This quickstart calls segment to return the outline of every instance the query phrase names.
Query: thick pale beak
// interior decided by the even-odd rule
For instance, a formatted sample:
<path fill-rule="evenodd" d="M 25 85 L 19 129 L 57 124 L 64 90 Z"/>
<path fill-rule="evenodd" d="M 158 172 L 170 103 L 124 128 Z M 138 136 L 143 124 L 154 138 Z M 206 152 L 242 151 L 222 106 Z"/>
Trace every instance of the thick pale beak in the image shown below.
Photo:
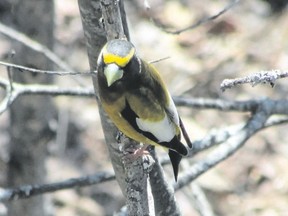
<path fill-rule="evenodd" d="M 107 82 L 108 87 L 109 87 L 116 81 L 122 78 L 123 74 L 123 70 L 119 68 L 119 66 L 113 63 L 111 64 L 109 64 L 105 67 L 104 72 Z"/>

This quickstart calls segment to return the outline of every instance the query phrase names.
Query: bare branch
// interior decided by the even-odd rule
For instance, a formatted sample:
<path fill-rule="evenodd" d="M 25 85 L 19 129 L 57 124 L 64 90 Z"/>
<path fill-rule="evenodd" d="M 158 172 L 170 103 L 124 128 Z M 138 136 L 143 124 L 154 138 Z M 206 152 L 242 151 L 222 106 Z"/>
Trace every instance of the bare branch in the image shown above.
<path fill-rule="evenodd" d="M 154 21 L 157 26 L 161 28 L 164 32 L 171 34 L 179 34 L 189 30 L 191 30 L 198 27 L 199 26 L 208 22 L 216 19 L 220 16 L 228 11 L 237 4 L 240 0 L 231 0 L 231 2 L 229 4 L 216 14 L 212 16 L 204 18 L 202 18 L 193 24 L 189 26 L 179 30 L 173 31 L 169 30 L 165 28 L 160 24 Z"/>
<path fill-rule="evenodd" d="M 177 190 L 183 187 L 191 182 L 205 172 L 213 167 L 233 154 L 241 147 L 242 147 L 247 140 L 258 131 L 263 128 L 266 121 L 269 115 L 265 110 L 259 110 L 250 120 L 246 125 L 240 132 L 229 138 L 226 142 L 221 145 L 216 149 L 209 154 L 205 159 L 201 160 L 196 163 L 189 169 L 183 173 L 179 179 L 178 183 L 174 185 L 176 191 Z"/>
<path fill-rule="evenodd" d="M 255 100 L 237 101 L 230 101 L 218 99 L 192 98 L 186 98 L 174 96 L 173 99 L 177 106 L 181 106 L 197 108 L 204 109 L 216 109 L 224 111 L 233 111 L 250 112 L 256 109 L 259 101 Z M 232 86 L 250 82 L 254 85 L 258 84 L 262 82 L 268 82 L 273 83 L 277 79 L 284 78 L 288 76 L 288 72 L 276 70 L 270 71 L 263 71 L 243 78 L 231 79 L 227 79 L 222 82 L 221 87 L 223 91 L 227 88 L 232 88 Z M 41 70 L 10 63 L 0 61 L 0 64 L 10 67 L 19 69 L 21 71 L 29 71 L 33 73 L 49 74 L 54 75 L 94 75 L 97 73 L 96 71 L 92 72 L 77 72 L 57 71 Z M 37 91 L 34 92 L 37 94 Z M 6 83 L 4 86 L 6 87 Z"/>
<path fill-rule="evenodd" d="M 13 83 L 13 88 L 12 90 L 9 81 L 2 79 L 0 79 L 0 86 L 5 88 L 6 90 L 6 95 L 0 104 L 0 115 L 8 109 L 11 104 L 15 101 L 15 99 L 21 95 L 26 95 L 30 94 L 41 95 L 62 96 L 62 95 L 71 96 L 93 97 L 95 96 L 95 94 L 93 88 L 84 88 L 80 87 L 70 88 L 61 88 L 57 86 L 49 85 L 27 84 Z"/>
<path fill-rule="evenodd" d="M 73 72 L 65 71 L 59 71 L 41 70 L 37 69 L 23 66 L 6 62 L 0 61 L 0 65 L 3 65 L 12 68 L 16 68 L 20 70 L 18 71 L 28 71 L 34 73 L 46 74 L 53 75 L 58 75 L 62 76 L 67 75 L 94 75 L 97 73 L 95 72 L 79 72 L 71 71 Z"/>
<path fill-rule="evenodd" d="M 288 77 L 288 71 L 275 70 L 271 70 L 269 71 L 263 71 L 256 73 L 250 75 L 242 78 L 228 79 L 223 80 L 220 86 L 221 90 L 224 91 L 238 85 L 249 83 L 254 87 L 255 86 L 261 83 L 269 83 L 273 88 L 275 84 L 275 80 Z"/>
<path fill-rule="evenodd" d="M 150 61 L 147 62 L 150 64 L 154 64 L 168 59 L 172 57 L 166 56 L 168 57 L 165 57 L 158 59 Z"/>
<path fill-rule="evenodd" d="M 260 105 L 266 101 L 272 104 L 273 104 L 273 111 L 272 109 L 273 114 L 288 114 L 288 100 L 282 99 L 284 100 L 273 100 L 268 98 L 262 99 L 257 99 L 241 101 L 232 101 L 217 99 L 194 98 L 175 97 L 172 98 L 177 106 L 181 106 L 197 108 L 202 109 L 214 109 L 224 111 L 230 111 L 251 112 L 255 112 L 255 111 L 258 107 Z"/>
<path fill-rule="evenodd" d="M 197 140 L 193 142 L 193 148 L 190 153 L 189 151 L 189 156 L 192 156 L 202 151 L 210 148 L 214 146 L 222 143 L 226 141 L 231 137 L 235 135 L 244 128 L 244 123 L 240 124 L 239 124 L 216 130 L 213 130 L 208 134 L 201 140 Z"/>
<path fill-rule="evenodd" d="M 199 185 L 195 182 L 193 182 L 190 187 L 191 189 L 191 194 L 194 201 L 193 203 L 194 203 L 195 208 L 199 213 L 200 216 L 213 216 L 215 215 L 209 202 L 205 194 L 205 193 Z"/>
<path fill-rule="evenodd" d="M 1 101 L 0 106 L 0 115 L 8 109 L 9 107 L 14 101 L 17 97 L 19 95 L 15 94 L 9 94 L 10 91 L 8 89 L 7 93 L 8 92 L 3 100 Z"/>
<path fill-rule="evenodd" d="M 11 92 L 13 89 L 13 71 L 11 66 L 7 66 L 7 71 L 9 82 Z M 12 58 L 14 54 L 15 53 L 11 53 L 10 56 L 10 58 Z"/>
<path fill-rule="evenodd" d="M 239 124 L 230 126 L 226 128 L 218 129 L 211 130 L 203 139 L 199 140 L 195 140 L 193 143 L 193 149 L 190 149 L 188 156 L 189 157 L 191 157 L 195 155 L 200 152 L 220 144 L 225 142 L 231 137 L 235 135 L 241 131 L 245 125 L 245 123 L 241 123 Z M 283 124 L 287 124 L 288 122 L 288 117 L 278 116 L 276 117 L 270 117 L 267 121 L 262 129 L 266 129 L 266 128 Z M 160 158 L 160 164 L 162 165 L 166 165 L 170 163 L 170 160 L 168 156 L 165 156 Z"/>
<path fill-rule="evenodd" d="M 0 22 L 0 32 L 5 35 L 9 37 L 22 43 L 33 50 L 43 54 L 50 60 L 63 70 L 68 71 L 74 71 L 70 66 L 63 61 L 52 51 L 45 46 L 32 39 L 21 33 L 7 26 Z"/>
<path fill-rule="evenodd" d="M 22 186 L 18 188 L 10 189 L 0 189 L 0 202 L 18 199 L 22 199 L 41 194 L 53 192 L 60 190 L 66 189 L 70 189 L 74 187 L 83 187 L 100 183 L 116 179 L 114 173 L 101 172 L 96 174 L 78 178 L 74 178 L 55 183 L 39 185 L 30 185 Z M 163 171 L 158 160 L 155 156 L 155 164 L 150 174 L 153 175 L 157 175 L 157 177 L 151 179 L 151 188 L 154 196 L 155 208 L 163 209 L 161 205 L 167 206 L 167 202 L 171 208 L 170 201 L 173 198 L 173 192 L 167 183 L 163 185 L 162 182 L 164 177 L 163 175 Z M 277 117 L 268 119 L 267 121 L 261 129 L 281 124 L 288 123 L 288 117 Z M 189 170 L 195 170 L 199 165 L 197 166 L 198 163 Z M 227 145 L 226 144 L 226 148 L 230 149 L 232 147 Z M 167 187 L 166 190 L 162 190 L 161 187 Z M 175 189 L 179 189 L 178 186 L 174 185 Z M 211 167 L 203 172 L 208 171 Z M 223 131 L 219 131 L 220 135 Z M 163 196 L 168 198 L 163 199 Z M 161 164 L 163 165 L 162 160 L 161 159 Z M 187 184 L 191 182 L 188 180 Z M 221 150 L 216 150 L 219 152 Z M 161 193 L 164 191 L 164 194 Z M 177 208 L 177 206 L 174 207 Z"/>
<path fill-rule="evenodd" d="M 197 108 L 202 109 L 214 109 L 224 111 L 254 112 L 257 108 L 263 102 L 263 99 L 258 99 L 242 101 L 230 101 L 218 99 L 192 98 L 177 97 L 173 97 L 174 102 L 177 106 L 181 106 Z M 32 84 L 24 85 L 26 84 L 13 83 L 13 90 L 11 94 L 13 94 L 11 101 L 13 102 L 19 95 L 28 94 L 48 95 L 55 96 L 59 96 L 63 95 L 70 96 L 75 96 L 92 97 L 96 95 L 91 87 L 85 88 L 80 87 L 76 88 L 62 88 L 57 86 L 49 85 Z M 288 100 L 272 100 L 268 98 L 264 100 L 268 100 L 272 103 L 274 103 L 273 108 L 273 114 L 288 114 Z M 7 94 L 9 93 L 10 89 L 8 81 L 0 78 L 0 86 L 6 89 Z M 0 114 L 7 109 L 7 102 L 9 101 L 8 99 L 3 101 L 0 105 Z M 63 75 L 62 72 L 50 71 L 46 71 L 59 75 Z M 73 73 L 67 72 L 67 75 L 75 74 Z M 90 75 L 90 72 L 85 73 Z M 28 68 L 29 71 L 32 68 Z M 2 107 L 6 107 L 5 109 Z M 15 66 L 18 67 L 18 65 Z"/>
<path fill-rule="evenodd" d="M 288 118 L 286 117 L 270 117 L 267 121 L 264 128 L 268 128 L 269 127 L 283 124 L 287 124 L 288 122 Z"/>
<path fill-rule="evenodd" d="M 224 128 L 211 130 L 203 139 L 199 140 L 195 140 L 193 143 L 193 148 L 189 150 L 188 158 L 194 156 L 198 153 L 225 142 L 231 137 L 239 132 L 246 125 L 243 123 L 239 123 L 241 124 L 234 125 Z M 168 156 L 165 156 L 160 159 L 160 163 L 163 165 L 169 164 L 170 160 Z"/>
<path fill-rule="evenodd" d="M 150 183 L 154 201 L 156 215 L 181 215 L 180 210 L 176 202 L 174 194 L 174 191 L 170 183 L 166 180 L 165 179 L 163 170 L 159 160 L 157 156 L 154 151 L 150 154 L 152 154 L 155 160 L 155 163 L 150 173 Z M 169 206 L 169 208 L 166 207 Z"/>
<path fill-rule="evenodd" d="M 28 198 L 32 196 L 39 195 L 44 193 L 48 193 L 58 191 L 56 190 L 70 189 L 76 187 L 81 187 L 93 185 L 113 180 L 115 179 L 115 175 L 112 173 L 104 172 L 100 172 L 96 174 L 78 178 L 73 178 L 63 181 L 49 184 L 37 185 L 28 185 L 13 189 L 3 189 L 3 187 L 0 191 L 0 202 L 7 201 L 21 199 Z"/>
<path fill-rule="evenodd" d="M 175 96 L 177 97 L 173 97 L 173 99 L 176 105 L 179 106 L 191 107 L 201 109 L 214 109 L 224 111 L 230 111 L 249 112 L 253 111 L 257 108 L 258 104 L 257 100 L 235 101 L 231 101 L 219 99 L 196 98 L 187 98 L 181 97 Z"/>

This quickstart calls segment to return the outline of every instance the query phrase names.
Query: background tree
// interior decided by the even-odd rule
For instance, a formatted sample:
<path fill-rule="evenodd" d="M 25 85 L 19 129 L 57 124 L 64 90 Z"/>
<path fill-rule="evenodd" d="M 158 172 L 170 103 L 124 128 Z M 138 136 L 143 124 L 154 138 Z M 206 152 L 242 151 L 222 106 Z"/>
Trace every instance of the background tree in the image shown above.
<path fill-rule="evenodd" d="M 10 112 L 10 122 L 9 131 L 10 135 L 9 150 L 9 157 L 7 181 L 8 187 L 13 187 L 25 184 L 32 184 L 42 182 L 46 182 L 46 172 L 45 163 L 47 152 L 47 143 L 53 137 L 53 133 L 48 125 L 55 120 L 56 115 L 54 106 L 49 96 L 23 96 L 15 101 L 11 107 Z M 20 1 L 7 1 L 5 0 L 2 9 L 1 19 L 8 25 L 22 32 L 28 36 L 51 49 L 53 49 L 54 39 L 54 2 L 49 0 L 41 1 L 34 0 Z M 20 65 L 36 68 L 43 68 L 52 69 L 52 63 L 45 56 L 40 55 L 30 48 L 20 43 L 14 42 L 10 49 L 14 51 L 14 55 L 7 53 L 12 57 L 8 60 Z M 44 201 L 44 196 L 31 198 L 30 200 L 19 200 L 9 203 L 8 208 L 8 215 L 28 215 L 32 216 L 47 215 L 47 202 Z M 10 74 L 12 80 L 19 83 L 28 83 L 51 84 L 53 80 L 53 76 L 42 75 L 27 73 L 20 73 L 15 69 L 11 69 Z"/>

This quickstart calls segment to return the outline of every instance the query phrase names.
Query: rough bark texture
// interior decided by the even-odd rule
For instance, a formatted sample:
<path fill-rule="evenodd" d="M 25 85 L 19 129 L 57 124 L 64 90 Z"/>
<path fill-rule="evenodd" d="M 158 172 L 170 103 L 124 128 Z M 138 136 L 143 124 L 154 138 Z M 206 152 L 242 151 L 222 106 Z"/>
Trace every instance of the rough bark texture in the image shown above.
<path fill-rule="evenodd" d="M 100 1 L 78 0 L 81 17 L 82 21 L 83 29 L 85 35 L 88 54 L 90 66 L 90 69 L 94 71 L 97 69 L 97 59 L 101 49 L 107 41 L 106 37 L 106 33 L 104 28 L 104 24 L 102 18 L 102 14 Z M 125 184 L 124 167 L 121 158 L 118 156 L 121 154 L 119 150 L 119 145 L 115 139 L 117 135 L 118 131 L 117 129 L 108 118 L 100 105 L 99 107 L 99 112 L 106 142 L 109 150 L 110 156 L 117 180 L 121 188 L 123 193 L 125 194 Z M 98 103 L 99 102 L 98 95 L 98 83 L 96 77 L 93 77 L 93 83 Z"/>
<path fill-rule="evenodd" d="M 123 160 L 123 151 L 120 151 L 119 144 L 116 139 L 118 131 L 108 118 L 107 118 L 100 105 L 100 114 L 106 142 L 109 150 L 110 156 L 116 175 L 117 180 L 126 198 L 126 202 L 129 215 L 153 215 L 154 209 L 150 207 L 153 206 L 152 196 L 150 191 L 151 200 L 148 200 L 148 174 L 149 166 L 145 167 L 143 165 L 142 157 L 135 161 Z M 82 0 L 78 0 L 81 14 L 84 32 L 86 37 L 91 70 L 96 70 L 96 61 L 99 54 L 100 50 L 106 42 L 106 38 L 109 40 L 117 38 L 129 38 L 128 29 L 123 5 L 123 1 L 109 0 L 94 1 Z M 128 139 L 125 139 L 125 141 L 121 140 L 124 144 L 124 148 L 129 147 L 135 148 L 135 143 Z M 93 80 L 95 90 L 97 95 L 98 89 L 97 79 L 95 77 Z"/>
<path fill-rule="evenodd" d="M 155 162 L 155 166 L 154 164 L 153 168 L 150 173 L 150 181 L 154 202 L 155 211 L 157 216 L 164 216 L 166 215 L 177 216 L 181 215 L 178 204 L 176 202 L 174 195 L 174 191 L 171 185 L 165 180 L 163 171 L 157 157 L 153 151 Z"/>
<path fill-rule="evenodd" d="M 28 184 L 45 183 L 45 167 L 46 145 L 52 134 L 49 128 L 49 122 L 55 115 L 55 109 L 52 102 L 48 96 L 32 96 L 23 96 L 16 100 L 11 108 L 10 115 L 10 134 L 11 138 L 9 146 L 10 148 L 10 157 L 7 181 L 8 187 L 14 187 L 18 185 Z M 27 0 L 23 1 L 19 0 L 7 0 L 5 6 L 5 16 L 4 21 L 14 28 L 52 49 L 53 45 L 54 11 L 54 5 L 52 0 Z M 12 48 L 15 52 L 15 56 L 10 60 L 20 65 L 27 66 L 34 68 L 52 69 L 52 65 L 44 56 L 37 54 L 32 50 L 21 44 L 14 42 Z M 9 215 L 14 216 L 18 215 L 43 216 L 47 215 L 45 207 L 43 195 L 25 200 L 18 200 L 8 203 L 8 211 Z M 52 76 L 34 75 L 24 72 L 14 71 L 13 80 L 20 83 L 52 83 Z"/>

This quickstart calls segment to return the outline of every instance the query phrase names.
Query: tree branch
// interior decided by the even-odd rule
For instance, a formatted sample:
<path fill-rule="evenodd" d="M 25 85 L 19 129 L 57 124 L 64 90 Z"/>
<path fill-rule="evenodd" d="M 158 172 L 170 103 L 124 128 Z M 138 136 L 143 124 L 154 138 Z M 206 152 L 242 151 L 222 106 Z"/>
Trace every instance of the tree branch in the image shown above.
<path fill-rule="evenodd" d="M 215 215 L 209 202 L 205 194 L 205 193 L 199 185 L 195 182 L 193 182 L 190 186 L 191 190 L 190 190 L 191 192 L 192 198 L 194 201 L 194 207 L 198 212 L 200 216 L 215 216 Z"/>
<path fill-rule="evenodd" d="M 262 106 L 260 106 L 255 114 L 251 118 L 245 126 L 241 131 L 228 139 L 228 140 L 213 151 L 203 160 L 199 161 L 186 171 L 184 173 L 179 179 L 178 183 L 174 185 L 175 191 L 183 187 L 193 180 L 198 177 L 209 169 L 213 167 L 233 154 L 253 135 L 261 129 L 265 127 L 265 123 L 271 113 L 271 105 L 269 102 L 265 101 Z"/>
<path fill-rule="evenodd" d="M 81 72 L 71 71 L 73 72 L 65 71 L 59 71 L 41 70 L 37 69 L 23 66 L 6 62 L 0 61 L 0 65 L 3 65 L 8 67 L 20 69 L 18 70 L 13 70 L 16 71 L 21 71 L 19 72 L 28 71 L 34 73 L 42 74 L 57 75 L 63 76 L 66 75 L 96 75 L 96 72 Z"/>
<path fill-rule="evenodd" d="M 153 196 L 156 215 L 181 215 L 179 207 L 176 202 L 174 194 L 174 191 L 170 183 L 165 179 L 163 170 L 157 156 L 153 150 L 151 153 L 154 157 L 155 163 L 150 173 L 150 180 L 151 188 Z M 169 208 L 166 207 L 169 206 Z"/>
<path fill-rule="evenodd" d="M 241 101 L 233 101 L 217 99 L 194 98 L 175 97 L 172 98 L 177 106 L 181 106 L 197 108 L 202 109 L 214 109 L 224 111 L 229 111 L 250 112 L 255 112 L 259 105 L 263 105 L 261 104 L 266 101 L 273 104 L 273 114 L 288 114 L 288 100 L 282 99 L 284 100 L 275 100 L 267 98 L 265 98 Z"/>
<path fill-rule="evenodd" d="M 45 56 L 60 68 L 63 70 L 72 72 L 73 71 L 74 71 L 71 67 L 59 58 L 55 53 L 45 46 L 32 39 L 21 33 L 7 26 L 0 22 L 0 32 L 5 35 L 21 43 L 35 51 L 36 51 L 43 54 Z"/>
<path fill-rule="evenodd" d="M 173 31 L 167 29 L 163 27 L 164 26 L 158 23 L 154 20 L 154 22 L 157 26 L 158 27 L 165 32 L 171 34 L 179 34 L 184 32 L 190 30 L 194 29 L 201 25 L 213 20 L 217 19 L 217 18 L 225 13 L 235 6 L 240 0 L 231 0 L 231 2 L 229 4 L 216 14 L 209 17 L 199 19 L 198 21 L 189 26 L 182 29 L 177 30 Z"/>
<path fill-rule="evenodd" d="M 96 174 L 78 178 L 72 178 L 67 180 L 49 184 L 37 185 L 30 185 L 22 186 L 18 188 L 10 189 L 0 189 L 0 202 L 20 199 L 29 198 L 32 196 L 39 195 L 45 193 L 49 193 L 65 189 L 70 189 L 76 187 L 80 187 L 98 184 L 101 183 L 113 180 L 115 179 L 115 175 L 112 173 L 104 172 L 100 172 Z"/>
<path fill-rule="evenodd" d="M 0 189 L 0 202 L 12 200 L 17 199 L 22 199 L 41 194 L 53 192 L 60 190 L 66 189 L 70 189 L 74 187 L 83 187 L 96 184 L 116 179 L 114 173 L 101 172 L 96 174 L 78 178 L 74 178 L 55 183 L 39 185 L 32 185 L 20 186 L 19 188 L 7 189 Z M 166 206 L 170 203 L 169 199 L 174 199 L 173 190 L 169 185 L 164 179 L 164 173 L 160 166 L 164 164 L 162 159 L 160 163 L 157 158 L 155 154 L 155 164 L 149 175 L 153 176 L 150 181 L 152 181 L 151 185 L 151 189 L 154 195 L 154 200 L 155 206 L 156 212 L 159 212 Z M 288 122 L 288 117 L 276 117 L 274 118 L 269 118 L 265 124 L 258 130 L 286 123 Z M 201 169 L 195 171 L 203 173 L 202 174 L 212 168 L 212 166 L 203 171 Z M 168 192 L 164 197 L 163 195 L 161 187 L 167 187 L 164 191 Z M 193 171 L 198 167 L 199 167 L 198 163 L 189 169 Z M 185 179 L 185 173 L 179 177 L 181 179 Z M 188 185 L 191 181 L 187 181 L 181 184 Z M 225 148 L 229 149 L 231 148 L 226 142 Z M 195 178 L 199 177 L 200 174 L 194 173 Z M 173 185 L 175 189 L 180 189 L 177 185 Z M 220 135 L 223 131 L 219 131 Z M 208 157 L 203 161 L 208 160 Z M 172 208 L 174 208 L 173 206 L 169 205 Z M 153 151 L 152 153 L 153 157 L 154 155 Z M 165 184 L 161 183 L 165 181 Z M 197 141 L 200 143 L 202 141 Z M 178 208 L 176 205 L 175 208 Z M 159 211 L 156 208 L 160 209 Z M 175 210 L 172 211 L 175 212 Z"/>
<path fill-rule="evenodd" d="M 242 101 L 232 101 L 217 99 L 195 98 L 187 98 L 176 96 L 174 96 L 173 99 L 176 105 L 179 106 L 190 107 L 200 109 L 213 109 L 223 111 L 254 112 L 257 108 L 264 100 L 268 100 L 274 104 L 273 114 L 288 114 L 288 100 L 273 100 L 268 98 L 266 99 L 257 99 Z M 6 91 L 6 95 L 0 105 L 0 114 L 4 112 L 18 96 L 26 94 L 44 95 L 59 96 L 63 95 L 68 96 L 76 96 L 91 97 L 95 96 L 95 94 L 91 87 L 83 88 L 84 87 L 63 88 L 56 86 L 52 85 L 34 84 L 22 84 L 13 82 L 13 87 L 12 91 L 8 80 L 2 79 L 0 77 L 0 87 L 4 87 Z M 40 73 L 51 73 L 55 75 L 77 75 L 83 73 L 73 72 L 66 72 L 56 71 L 45 71 L 39 70 Z M 38 70 L 32 68 L 28 68 L 28 70 L 34 70 L 38 74 Z M 89 71 L 85 74 L 91 74 Z M 8 66 L 10 64 L 5 62 Z M 17 65 L 16 65 L 16 67 L 22 67 Z M 26 68 L 22 70 L 26 70 Z"/>
<path fill-rule="evenodd" d="M 273 88 L 275 84 L 275 82 L 277 79 L 286 78 L 288 77 L 288 71 L 275 70 L 271 70 L 269 71 L 263 71 L 256 73 L 250 75 L 242 78 L 228 79 L 223 80 L 220 86 L 220 87 L 223 92 L 227 89 L 229 89 L 235 86 L 243 84 L 250 83 L 253 87 L 261 83 L 266 84 L 264 83 L 269 83 Z"/>
<path fill-rule="evenodd" d="M 224 100 L 218 99 L 197 98 L 187 98 L 176 96 L 177 97 L 173 97 L 173 99 L 176 105 L 179 106 L 191 107 L 201 109 L 214 109 L 224 111 L 230 111 L 249 112 L 253 111 L 257 108 L 258 104 L 257 100 L 235 101 Z"/>
<path fill-rule="evenodd" d="M 11 86 L 9 81 L 2 79 L 0 79 L 0 86 L 6 89 L 6 94 L 3 100 L 1 101 L 0 106 L 0 115 L 8 109 L 9 107 L 19 96 L 24 95 L 32 94 L 35 95 L 42 95 L 61 96 L 63 95 L 70 96 L 92 97 L 96 95 L 95 94 L 92 88 L 84 88 L 80 87 L 72 88 L 61 88 L 57 86 L 40 84 L 27 84 L 13 83 L 13 89 L 11 89 Z"/>
<path fill-rule="evenodd" d="M 229 126 L 230 127 L 214 130 L 214 129 L 203 138 L 203 139 L 199 140 L 195 140 L 193 143 L 193 149 L 189 151 L 188 157 L 192 157 L 196 155 L 198 153 L 215 146 L 225 142 L 231 137 L 235 135 L 241 131 L 245 125 L 245 123 L 240 123 L 240 124 Z M 266 129 L 266 128 L 288 123 L 288 117 L 270 117 L 267 121 L 262 129 Z M 162 165 L 166 165 L 170 163 L 169 156 L 165 156 L 160 159 L 160 164 Z"/>

